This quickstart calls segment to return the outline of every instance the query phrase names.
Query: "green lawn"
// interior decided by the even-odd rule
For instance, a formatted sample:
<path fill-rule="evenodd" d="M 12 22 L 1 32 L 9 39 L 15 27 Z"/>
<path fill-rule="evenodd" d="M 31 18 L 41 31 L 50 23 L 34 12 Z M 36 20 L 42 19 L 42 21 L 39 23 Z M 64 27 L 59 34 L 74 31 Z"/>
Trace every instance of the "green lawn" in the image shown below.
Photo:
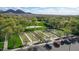
<path fill-rule="evenodd" d="M 12 34 L 8 40 L 8 48 L 10 49 L 14 48 L 18 48 L 18 47 L 22 46 L 21 40 L 20 39 L 18 35 L 17 34 L 13 34 L 13 36 Z"/>
<path fill-rule="evenodd" d="M 3 42 L 0 42 L 0 50 L 4 49 L 3 48 Z"/>
<path fill-rule="evenodd" d="M 2 36 L 0 36 L 0 50 L 2 50 L 4 45 L 4 37 Z"/>

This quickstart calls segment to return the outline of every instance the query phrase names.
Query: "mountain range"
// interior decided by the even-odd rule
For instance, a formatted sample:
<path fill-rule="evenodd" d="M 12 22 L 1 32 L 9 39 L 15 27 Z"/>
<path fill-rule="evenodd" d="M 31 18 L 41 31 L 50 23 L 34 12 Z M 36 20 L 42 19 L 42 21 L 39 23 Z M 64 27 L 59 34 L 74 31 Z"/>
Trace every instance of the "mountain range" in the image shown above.
<path fill-rule="evenodd" d="M 0 13 L 11 13 L 22 14 L 31 14 L 33 13 L 27 12 L 23 12 L 25 11 L 18 9 L 16 10 L 10 9 L 6 10 L 7 11 L 0 10 Z"/>
<path fill-rule="evenodd" d="M 22 14 L 20 13 L 27 14 L 38 14 L 51 15 L 79 15 L 79 7 L 0 7 L 0 12 L 3 13 L 17 13 Z"/>

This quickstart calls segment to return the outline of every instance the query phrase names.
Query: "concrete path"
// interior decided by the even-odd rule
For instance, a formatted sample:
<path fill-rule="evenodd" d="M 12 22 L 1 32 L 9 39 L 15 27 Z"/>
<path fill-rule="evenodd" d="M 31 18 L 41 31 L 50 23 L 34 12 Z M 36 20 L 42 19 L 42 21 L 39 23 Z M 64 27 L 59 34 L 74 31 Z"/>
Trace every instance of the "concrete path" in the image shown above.
<path fill-rule="evenodd" d="M 21 38 L 22 45 L 26 44 L 24 43 L 22 38 L 19 34 L 20 40 Z"/>
<path fill-rule="evenodd" d="M 4 46 L 3 50 L 6 51 L 8 47 L 8 42 L 7 37 L 6 39 L 5 37 Z"/>

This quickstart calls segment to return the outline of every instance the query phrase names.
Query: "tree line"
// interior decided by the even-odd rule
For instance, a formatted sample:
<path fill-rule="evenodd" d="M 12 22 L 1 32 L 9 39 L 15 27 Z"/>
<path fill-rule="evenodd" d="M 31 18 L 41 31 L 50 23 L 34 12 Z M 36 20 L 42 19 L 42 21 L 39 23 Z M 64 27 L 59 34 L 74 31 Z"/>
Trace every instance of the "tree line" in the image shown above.
<path fill-rule="evenodd" d="M 79 35 L 79 16 L 43 16 L 41 17 L 37 16 L 39 17 L 35 16 L 37 17 L 33 16 L 29 16 L 31 17 L 26 16 L 18 15 L 2 14 L 0 14 L 0 37 L 5 37 L 5 38 L 11 34 L 15 33 L 19 33 L 18 34 L 25 31 L 27 25 L 28 26 L 37 25 L 38 26 L 39 25 L 47 27 L 47 29 L 56 29 L 64 31 L 66 33 L 75 35 Z"/>

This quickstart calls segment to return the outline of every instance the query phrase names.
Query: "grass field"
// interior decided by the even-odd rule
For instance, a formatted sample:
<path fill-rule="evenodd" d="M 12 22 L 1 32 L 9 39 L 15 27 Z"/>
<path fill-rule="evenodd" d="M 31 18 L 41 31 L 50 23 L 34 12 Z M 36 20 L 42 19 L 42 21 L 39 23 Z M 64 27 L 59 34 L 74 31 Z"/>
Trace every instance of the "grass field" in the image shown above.
<path fill-rule="evenodd" d="M 8 40 L 8 48 L 10 49 L 14 48 L 18 48 L 18 47 L 22 46 L 21 40 L 20 39 L 18 35 L 17 34 L 13 34 L 13 36 L 12 34 Z"/>
<path fill-rule="evenodd" d="M 4 45 L 4 39 L 1 35 L 0 37 L 0 50 L 2 50 Z"/>
<path fill-rule="evenodd" d="M 3 42 L 0 42 L 0 48 L 2 51 L 3 48 L 3 44 L 4 46 Z"/>

